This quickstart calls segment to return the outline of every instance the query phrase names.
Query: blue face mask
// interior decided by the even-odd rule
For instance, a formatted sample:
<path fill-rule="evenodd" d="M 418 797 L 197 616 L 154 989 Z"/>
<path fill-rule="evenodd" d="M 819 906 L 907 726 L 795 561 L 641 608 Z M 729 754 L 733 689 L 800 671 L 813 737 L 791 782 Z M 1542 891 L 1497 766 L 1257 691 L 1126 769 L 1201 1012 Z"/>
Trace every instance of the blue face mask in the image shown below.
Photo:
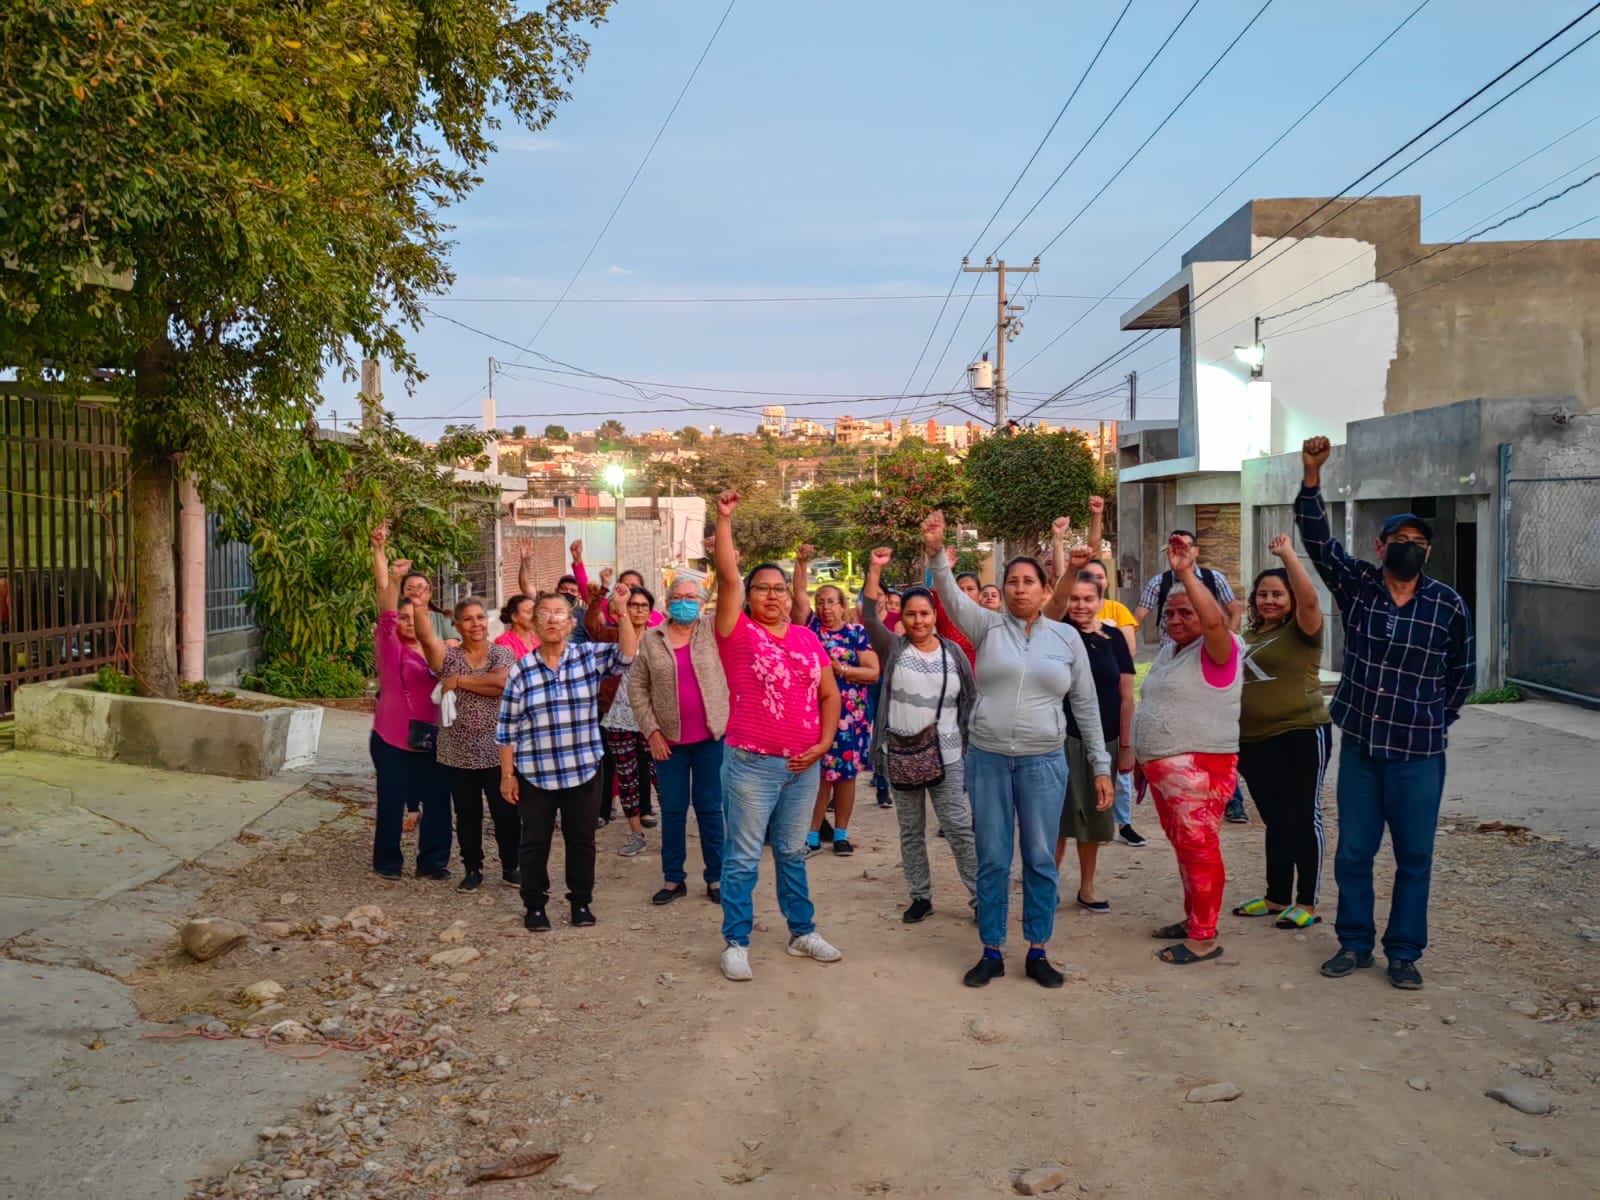
<path fill-rule="evenodd" d="M 692 623 L 698 619 L 700 612 L 700 604 L 699 600 L 683 599 L 669 601 L 668 614 L 673 623 L 686 624 Z"/>

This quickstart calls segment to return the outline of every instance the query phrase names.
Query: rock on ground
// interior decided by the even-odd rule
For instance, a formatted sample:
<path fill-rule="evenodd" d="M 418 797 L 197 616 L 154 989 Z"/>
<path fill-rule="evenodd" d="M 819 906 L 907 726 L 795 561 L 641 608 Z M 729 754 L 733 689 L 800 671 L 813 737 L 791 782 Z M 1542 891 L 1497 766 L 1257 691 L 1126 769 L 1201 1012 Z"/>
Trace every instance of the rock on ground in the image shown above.
<path fill-rule="evenodd" d="M 1232 1082 L 1223 1081 L 1190 1089 L 1186 1095 L 1186 1101 L 1190 1103 L 1207 1103 L 1232 1101 L 1242 1096 L 1242 1089 Z"/>
<path fill-rule="evenodd" d="M 1506 1086 L 1487 1090 L 1485 1095 L 1528 1115 L 1546 1115 L 1553 1111 L 1554 1105 L 1550 1099 L 1535 1089 L 1517 1086 Z"/>
<path fill-rule="evenodd" d="M 481 951 L 473 947 L 467 946 L 460 946 L 434 953 L 428 960 L 431 964 L 438 966 L 463 966 L 476 961 L 482 957 Z"/>
<path fill-rule="evenodd" d="M 1047 1164 L 1024 1171 L 1013 1182 L 1014 1189 L 1019 1195 L 1042 1195 L 1058 1190 L 1068 1182 L 1069 1174 L 1067 1166 L 1061 1163 Z"/>
<path fill-rule="evenodd" d="M 265 1005 L 282 997 L 285 993 L 285 987 L 274 980 L 266 979 L 250 985 L 241 990 L 240 996 L 245 1002 L 260 1005 Z"/>
<path fill-rule="evenodd" d="M 197 961 L 208 961 L 230 951 L 249 937 L 248 927 L 230 919 L 218 917 L 204 917 L 188 921 L 180 930 L 180 941 L 185 952 Z"/>

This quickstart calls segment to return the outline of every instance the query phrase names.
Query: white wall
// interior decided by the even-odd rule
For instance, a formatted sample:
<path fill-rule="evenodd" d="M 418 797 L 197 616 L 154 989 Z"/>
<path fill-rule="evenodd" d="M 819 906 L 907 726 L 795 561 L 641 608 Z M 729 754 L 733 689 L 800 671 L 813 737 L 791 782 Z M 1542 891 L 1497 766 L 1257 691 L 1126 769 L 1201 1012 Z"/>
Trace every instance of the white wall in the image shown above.
<path fill-rule="evenodd" d="M 1375 246 L 1348 238 L 1310 238 L 1268 247 L 1271 239 L 1255 238 L 1253 262 L 1218 284 L 1236 263 L 1193 263 L 1195 296 L 1193 378 L 1181 381 L 1195 395 L 1196 447 L 1201 471 L 1236 470 L 1244 458 L 1291 451 L 1310 435 L 1321 434 L 1343 443 L 1346 423 L 1383 415 L 1388 369 L 1398 347 L 1398 311 L 1393 291 L 1386 283 L 1372 283 L 1376 273 Z M 1236 360 L 1233 348 L 1254 342 L 1256 317 L 1263 317 L 1264 378 L 1251 382 L 1248 367 Z M 1292 314 L 1285 311 L 1365 282 L 1367 286 Z"/>

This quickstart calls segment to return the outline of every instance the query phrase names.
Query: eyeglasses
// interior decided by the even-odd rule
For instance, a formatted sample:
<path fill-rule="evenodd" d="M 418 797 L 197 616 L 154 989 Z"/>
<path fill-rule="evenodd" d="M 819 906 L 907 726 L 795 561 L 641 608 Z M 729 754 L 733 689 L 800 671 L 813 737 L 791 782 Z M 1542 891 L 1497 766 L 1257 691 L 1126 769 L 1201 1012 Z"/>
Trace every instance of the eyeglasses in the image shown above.
<path fill-rule="evenodd" d="M 779 596 L 788 592 L 788 586 L 783 584 L 756 584 L 749 587 L 748 591 L 751 596 Z"/>
<path fill-rule="evenodd" d="M 649 611 L 651 605 L 642 602 L 638 603 L 630 602 L 625 605 L 627 609 L 633 611 Z"/>

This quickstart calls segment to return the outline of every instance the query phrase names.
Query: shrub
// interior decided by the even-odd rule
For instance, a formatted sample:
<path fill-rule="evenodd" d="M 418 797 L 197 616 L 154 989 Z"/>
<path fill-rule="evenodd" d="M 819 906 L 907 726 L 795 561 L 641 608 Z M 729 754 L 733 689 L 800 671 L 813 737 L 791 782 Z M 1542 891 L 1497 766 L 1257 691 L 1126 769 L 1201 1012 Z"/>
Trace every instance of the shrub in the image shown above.
<path fill-rule="evenodd" d="M 1464 702 L 1469 705 L 1482 705 L 1520 702 L 1523 698 L 1521 691 L 1516 685 L 1507 685 L 1500 688 L 1473 693 Z"/>
<path fill-rule="evenodd" d="M 116 695 L 136 695 L 138 690 L 136 679 L 109 664 L 101 666 L 90 686 L 93 690 Z"/>
<path fill-rule="evenodd" d="M 331 698 L 349 698 L 363 695 L 366 689 L 366 677 L 350 662 L 334 657 L 281 654 L 265 662 L 243 680 L 244 688 L 290 699 Z"/>

